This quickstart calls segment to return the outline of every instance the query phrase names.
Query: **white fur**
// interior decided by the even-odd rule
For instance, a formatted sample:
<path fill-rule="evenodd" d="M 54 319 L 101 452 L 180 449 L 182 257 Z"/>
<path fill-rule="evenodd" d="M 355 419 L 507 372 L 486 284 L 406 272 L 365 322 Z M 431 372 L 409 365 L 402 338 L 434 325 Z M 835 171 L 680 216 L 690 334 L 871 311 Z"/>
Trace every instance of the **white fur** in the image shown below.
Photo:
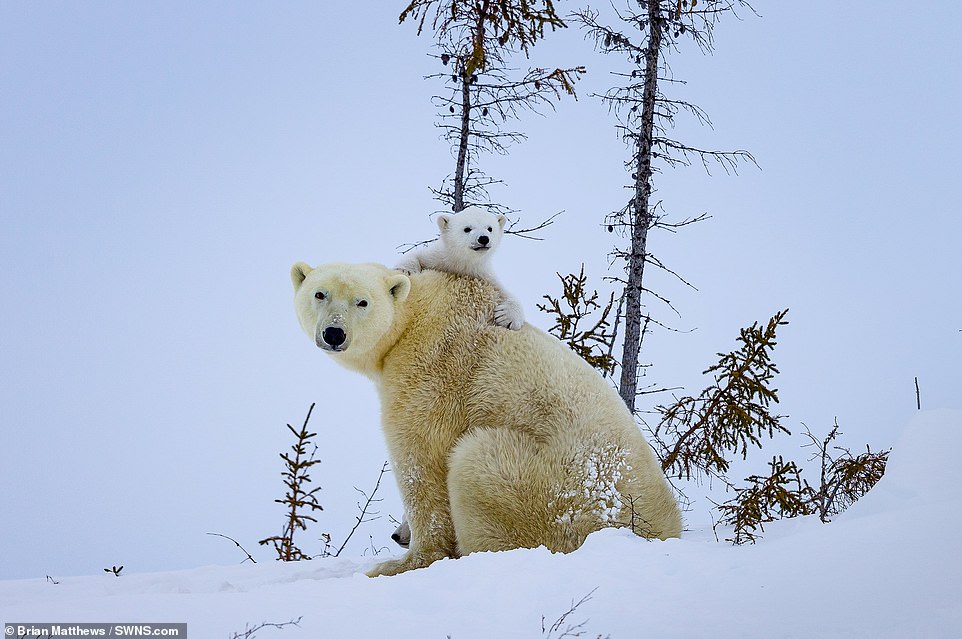
<path fill-rule="evenodd" d="M 524 315 L 522 305 L 502 287 L 493 274 L 490 264 L 491 254 L 496 250 L 503 236 L 506 216 L 493 214 L 479 207 L 469 207 L 451 215 L 438 215 L 437 222 L 440 233 L 438 242 L 414 253 L 396 267 L 408 275 L 428 269 L 479 278 L 495 286 L 501 293 L 503 299 L 496 307 L 494 313 L 495 324 L 514 330 L 520 330 L 524 323 Z"/>
<path fill-rule="evenodd" d="M 381 400 L 382 428 L 412 536 L 405 556 L 375 566 L 368 575 L 392 575 L 469 553 L 543 546 L 556 553 L 576 550 L 590 533 L 605 527 L 625 527 L 642 536 L 663 539 L 680 535 L 682 524 L 679 509 L 659 463 L 621 398 L 604 378 L 563 343 L 526 323 L 518 332 L 491 325 L 490 315 L 502 294 L 485 280 L 429 270 L 410 276 L 376 265 L 329 264 L 313 269 L 299 262 L 290 271 L 299 323 L 313 342 L 341 365 L 371 377 Z"/>

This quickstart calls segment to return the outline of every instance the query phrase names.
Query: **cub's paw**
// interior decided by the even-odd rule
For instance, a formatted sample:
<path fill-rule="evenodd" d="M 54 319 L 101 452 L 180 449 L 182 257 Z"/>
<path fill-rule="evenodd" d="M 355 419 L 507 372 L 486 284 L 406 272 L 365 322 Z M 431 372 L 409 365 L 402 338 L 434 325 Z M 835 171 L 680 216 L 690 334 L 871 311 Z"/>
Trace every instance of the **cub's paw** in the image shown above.
<path fill-rule="evenodd" d="M 422 272 L 422 266 L 418 263 L 403 263 L 396 266 L 395 269 L 408 276 L 418 273 Z"/>
<path fill-rule="evenodd" d="M 494 321 L 496 325 L 507 328 L 511 330 L 520 330 L 524 324 L 524 315 L 520 305 L 512 301 L 507 301 L 499 304 L 495 307 L 494 314 Z"/>
<path fill-rule="evenodd" d="M 417 256 L 409 256 L 395 266 L 395 270 L 399 271 L 408 276 L 421 272 L 423 269 L 420 260 Z"/>

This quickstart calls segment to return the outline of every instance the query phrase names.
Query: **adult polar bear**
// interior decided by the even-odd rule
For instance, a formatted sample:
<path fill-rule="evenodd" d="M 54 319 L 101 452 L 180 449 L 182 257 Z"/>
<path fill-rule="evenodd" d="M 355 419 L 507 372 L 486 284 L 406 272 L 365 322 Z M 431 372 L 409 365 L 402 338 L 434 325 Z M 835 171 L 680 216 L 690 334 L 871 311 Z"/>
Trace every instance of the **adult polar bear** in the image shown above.
<path fill-rule="evenodd" d="M 292 267 L 296 313 L 304 331 L 339 363 L 374 379 L 380 394 L 383 430 L 412 531 L 411 547 L 402 558 L 381 563 L 368 573 L 372 576 L 396 574 L 471 552 L 542 546 L 566 553 L 579 547 L 589 533 L 609 526 L 630 526 L 637 534 L 663 539 L 681 534 L 680 512 L 657 461 L 619 396 L 597 372 L 558 340 L 527 324 L 518 332 L 492 325 L 493 310 L 500 301 L 498 290 L 483 280 L 433 271 L 408 276 L 376 264 L 329 264 L 314 268 L 300 262 Z"/>

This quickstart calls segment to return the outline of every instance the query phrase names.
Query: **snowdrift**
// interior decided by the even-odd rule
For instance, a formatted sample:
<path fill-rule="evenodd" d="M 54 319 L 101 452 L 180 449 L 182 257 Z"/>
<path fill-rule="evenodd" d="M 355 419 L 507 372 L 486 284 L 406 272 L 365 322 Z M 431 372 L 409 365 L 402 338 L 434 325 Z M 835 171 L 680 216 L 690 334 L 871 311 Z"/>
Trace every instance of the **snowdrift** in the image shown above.
<path fill-rule="evenodd" d="M 962 448 L 962 410 L 919 413 L 892 451 L 886 475 L 873 490 L 830 525 L 809 517 L 768 524 L 764 538 L 754 546 L 735 547 L 716 542 L 711 531 L 693 531 L 682 540 L 646 541 L 618 530 L 596 532 L 576 553 L 556 556 L 543 549 L 473 555 L 390 578 L 369 579 L 361 574 L 376 558 L 329 559 L 291 564 L 265 563 L 152 574 L 102 575 L 61 578 L 57 584 L 41 579 L 0 582 L 0 622 L 187 622 L 190 638 L 226 638 L 262 621 L 278 623 L 302 617 L 298 627 L 259 630 L 257 637 L 445 638 L 472 639 L 548 637 L 550 625 L 586 595 L 591 594 L 550 637 L 559 638 L 565 628 L 581 624 L 582 636 L 621 639 L 645 637 L 723 637 L 954 638 L 962 636 L 962 501 L 958 493 L 962 472 L 953 458 Z"/>

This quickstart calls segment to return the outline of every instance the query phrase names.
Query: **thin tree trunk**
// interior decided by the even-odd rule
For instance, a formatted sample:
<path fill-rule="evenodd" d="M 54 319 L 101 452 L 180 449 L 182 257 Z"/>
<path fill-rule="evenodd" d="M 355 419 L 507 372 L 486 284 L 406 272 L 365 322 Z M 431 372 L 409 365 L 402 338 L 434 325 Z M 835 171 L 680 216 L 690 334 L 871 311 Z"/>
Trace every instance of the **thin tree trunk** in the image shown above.
<path fill-rule="evenodd" d="M 470 113 L 471 107 L 470 78 L 462 69 L 461 78 L 462 100 L 461 125 L 456 168 L 454 181 L 453 208 L 454 212 L 459 212 L 465 208 L 464 196 L 470 132 Z"/>
<path fill-rule="evenodd" d="M 635 194 L 629 207 L 632 227 L 631 244 L 628 256 L 627 279 L 624 293 L 625 301 L 625 329 L 623 346 L 622 369 L 619 391 L 629 410 L 634 414 L 638 382 L 638 367 L 642 333 L 642 320 L 641 301 L 643 289 L 643 278 L 647 255 L 647 237 L 652 218 L 650 208 L 654 119 L 657 94 L 658 69 L 663 23 L 661 18 L 659 2 L 650 1 L 648 7 L 649 40 L 645 53 L 645 76 L 642 98 L 641 129 L 635 134 L 637 143 L 634 166 L 635 170 Z"/>
<path fill-rule="evenodd" d="M 461 126 L 455 177 L 453 210 L 458 213 L 465 208 L 464 196 L 466 188 L 468 152 L 471 129 L 470 113 L 472 108 L 470 91 L 471 77 L 481 69 L 475 68 L 475 63 L 468 64 L 464 62 L 460 68 L 462 97 Z M 479 51 L 484 54 L 485 23 L 489 4 L 489 0 L 485 0 L 479 8 L 472 34 L 472 58 Z"/>

